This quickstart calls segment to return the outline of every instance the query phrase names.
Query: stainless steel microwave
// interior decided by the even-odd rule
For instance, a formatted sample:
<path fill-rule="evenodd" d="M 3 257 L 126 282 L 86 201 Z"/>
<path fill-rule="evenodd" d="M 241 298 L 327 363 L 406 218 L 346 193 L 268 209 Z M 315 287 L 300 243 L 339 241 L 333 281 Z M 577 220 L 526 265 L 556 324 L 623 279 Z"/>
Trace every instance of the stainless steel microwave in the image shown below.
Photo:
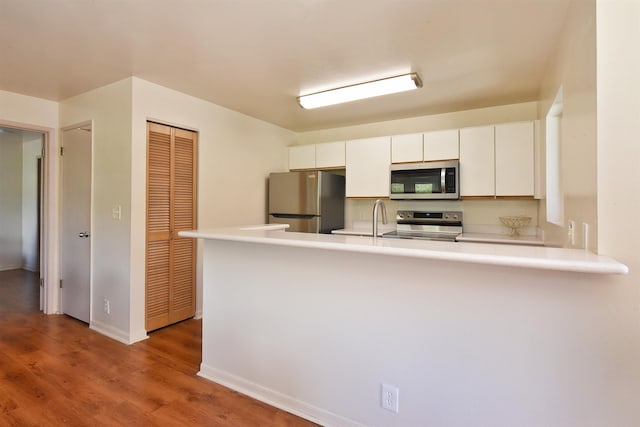
<path fill-rule="evenodd" d="M 390 172 L 390 199 L 403 200 L 401 199 L 420 200 L 424 200 L 459 199 L 460 195 L 459 184 L 459 160 L 449 160 L 447 161 L 439 161 L 418 163 L 396 164 L 391 165 Z"/>

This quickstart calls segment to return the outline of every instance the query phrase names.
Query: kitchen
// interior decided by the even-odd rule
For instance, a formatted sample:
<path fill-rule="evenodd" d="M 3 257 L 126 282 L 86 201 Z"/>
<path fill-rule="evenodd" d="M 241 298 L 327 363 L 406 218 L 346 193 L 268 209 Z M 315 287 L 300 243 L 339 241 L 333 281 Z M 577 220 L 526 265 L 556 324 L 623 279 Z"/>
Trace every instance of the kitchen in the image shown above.
<path fill-rule="evenodd" d="M 533 121 L 543 118 L 555 98 L 558 84 L 565 84 L 565 117 L 572 136 L 567 142 L 564 168 L 567 187 L 566 216 L 591 225 L 595 236 L 587 241 L 597 252 L 613 256 L 631 267 L 630 275 L 605 275 L 561 273 L 518 267 L 482 267 L 448 261 L 420 262 L 403 258 L 360 255 L 349 256 L 320 249 L 312 258 L 323 261 L 318 270 L 305 263 L 308 248 L 291 251 L 276 246 L 265 252 L 256 242 L 233 242 L 210 249 L 229 265 L 214 263 L 229 282 L 227 287 L 212 287 L 238 310 L 234 313 L 210 301 L 226 315 L 234 317 L 244 314 L 257 321 L 238 326 L 239 344 L 266 357 L 247 366 L 221 353 L 202 366 L 202 375 L 330 425 L 422 425 L 426 422 L 436 425 L 634 425 L 638 417 L 633 389 L 638 379 L 637 363 L 625 363 L 623 354 L 637 354 L 637 327 L 627 323 L 621 331 L 607 320 L 612 309 L 625 311 L 633 325 L 637 319 L 637 292 L 633 290 L 635 260 L 623 255 L 626 230 L 634 234 L 635 226 L 618 228 L 618 239 L 611 240 L 617 203 L 631 207 L 600 186 L 607 182 L 602 167 L 621 173 L 614 160 L 598 155 L 598 178 L 571 159 L 589 163 L 597 142 L 585 130 L 595 131 L 592 114 L 584 114 L 583 93 L 566 74 L 581 81 L 591 75 L 584 64 L 594 60 L 590 52 L 560 58 L 555 66 L 565 72 L 549 78 L 541 102 L 510 105 L 404 120 L 307 132 L 298 141 L 304 145 L 512 122 Z M 546 200 L 463 200 L 459 202 L 435 202 L 439 209 L 452 209 L 450 203 L 464 204 L 465 223 L 498 226 L 499 211 L 535 217 L 547 240 L 570 248 L 566 228 L 545 222 Z M 374 199 L 346 199 L 346 226 L 355 221 L 370 221 Z M 400 389 L 398 415 L 380 408 L 380 386 L 385 382 Z M 293 375 L 282 380 L 257 368 L 263 364 Z M 258 337 L 273 336 L 287 350 L 284 356 Z M 247 260 L 258 273 L 238 281 L 238 273 Z M 567 37 L 579 37 L 584 30 L 577 14 Z M 249 296 L 264 298 L 265 306 L 240 307 Z M 614 131 L 603 146 L 596 145 L 600 154 L 622 134 Z M 273 268 L 278 259 L 288 259 L 285 272 Z M 628 305 L 608 292 L 615 288 L 630 301 Z M 404 202 L 402 208 L 423 209 L 419 202 Z M 386 202 L 391 213 L 399 209 L 399 202 Z M 298 337 L 302 350 L 291 345 L 290 336 Z M 314 300 L 305 299 L 300 287 L 314 295 Z M 306 402 L 292 401 L 290 395 L 305 396 Z M 607 110 L 598 97 L 598 113 Z M 368 328 L 352 316 L 369 320 Z M 214 327 L 211 334 L 219 338 L 222 331 Z M 285 301 L 296 310 L 283 307 L 277 300 Z M 305 277 L 294 285 L 289 278 Z M 576 235 L 576 246 L 585 242 Z M 365 396 L 366 404 L 354 396 Z M 310 357 L 308 349 L 319 357 Z"/>
<path fill-rule="evenodd" d="M 299 233 L 299 217 L 290 223 L 291 212 L 273 207 L 270 225 L 185 232 L 181 235 L 204 240 L 203 277 L 204 295 L 203 358 L 199 375 L 324 425 L 422 425 L 426 413 L 468 426 L 481 419 L 507 425 L 531 425 L 555 423 L 546 417 L 560 416 L 578 420 L 582 401 L 601 395 L 597 388 L 580 396 L 555 392 L 553 400 L 539 398 L 560 383 L 584 384 L 585 379 L 568 356 L 577 345 L 589 352 L 597 349 L 578 331 L 592 320 L 573 311 L 578 305 L 597 306 L 602 278 L 628 274 L 627 265 L 583 249 L 541 247 L 541 240 L 523 241 L 508 235 L 508 228 L 496 225 L 496 209 L 521 209 L 529 204 L 532 213 L 537 213 L 538 201 L 532 198 L 491 199 L 386 201 L 404 210 L 413 205 L 419 213 L 436 206 L 473 212 L 485 209 L 489 223 L 472 224 L 471 229 L 484 232 L 485 241 L 504 239 L 501 244 L 433 240 L 373 238 L 372 220 L 383 206 L 381 199 L 347 199 L 345 204 L 358 203 L 367 216 L 361 230 L 324 230 L 321 221 L 313 229 L 324 234 Z M 275 203 L 285 194 L 293 207 L 305 206 L 304 188 L 331 173 L 310 168 L 308 172 L 271 174 L 271 184 L 294 177 L 282 194 L 274 194 Z M 460 415 L 451 408 L 460 393 L 473 395 L 474 406 Z M 393 166 L 384 165 L 387 194 L 393 198 Z M 239 353 L 260 355 L 260 359 L 237 357 Z M 330 200 L 329 194 L 317 194 L 310 199 Z M 502 378 L 487 377 L 485 373 L 501 371 Z M 233 334 L 224 322 L 234 318 Z M 518 122 L 533 130 L 532 121 Z M 291 225 L 293 232 L 274 229 Z M 541 350 L 542 359 L 529 357 Z M 276 376 L 265 366 L 276 367 Z M 270 185 L 270 192 L 277 192 L 277 185 Z M 303 387 L 310 380 L 314 388 Z M 461 381 L 465 389 L 455 389 Z M 533 404 L 538 414 L 531 414 Z"/>
<path fill-rule="evenodd" d="M 446 371 L 452 374 L 435 390 L 419 391 L 432 402 L 422 415 L 435 425 L 501 424 L 588 425 L 637 425 L 640 340 L 638 330 L 637 258 L 634 243 L 640 238 L 636 222 L 638 178 L 634 162 L 638 155 L 634 137 L 638 132 L 637 106 L 628 92 L 637 90 L 638 54 L 623 47 L 638 36 L 633 14 L 616 9 L 617 2 L 597 1 L 598 15 L 592 2 L 574 2 L 555 57 L 550 60 L 545 81 L 536 102 L 514 104 L 506 100 L 499 105 L 404 119 L 388 115 L 365 125 L 345 124 L 341 127 L 295 132 L 252 119 L 135 76 L 67 100 L 57 103 L 1 93 L 0 115 L 9 122 L 38 123 L 52 129 L 83 121 L 90 115 L 96 123 L 96 188 L 100 196 L 95 211 L 96 227 L 103 231 L 93 243 L 97 252 L 93 282 L 97 302 L 94 323 L 128 343 L 144 339 L 143 296 L 139 284 L 143 282 L 144 210 L 144 122 L 150 117 L 197 128 L 202 142 L 200 183 L 218 182 L 241 169 L 250 185 L 242 186 L 242 197 L 234 186 L 201 186 L 199 227 L 206 228 L 263 222 L 266 209 L 266 177 L 270 171 L 287 169 L 287 147 L 364 138 L 543 119 L 560 85 L 564 85 L 568 139 L 565 147 L 566 217 L 591 226 L 593 251 L 617 259 L 630 267 L 630 275 L 580 276 L 584 281 L 565 276 L 547 283 L 548 274 L 518 279 L 519 270 L 510 270 L 500 279 L 511 284 L 489 286 L 455 285 L 448 291 L 440 285 L 420 297 L 437 297 L 427 306 L 433 317 L 415 319 L 434 323 L 459 344 L 447 354 L 463 369 L 473 344 L 488 349 L 473 370 L 437 371 L 447 363 L 443 355 L 428 361 L 435 371 L 424 373 L 415 383 L 426 384 Z M 546 223 L 538 212 L 546 212 L 544 200 L 530 202 L 540 206 L 520 213 L 520 201 L 486 200 L 463 200 L 466 224 L 496 224 L 496 205 L 501 212 L 523 214 L 536 218 L 548 241 L 566 242 L 566 228 Z M 488 377 L 505 384 L 514 378 L 531 389 L 531 406 L 516 406 L 506 393 L 489 395 L 496 400 L 493 405 L 482 406 L 476 398 L 488 393 L 482 382 Z M 369 220 L 373 200 L 348 199 L 346 207 L 347 221 Z M 529 366 L 551 366 L 560 360 L 557 382 L 537 381 Z M 366 284 L 356 280 L 357 273 L 368 263 L 360 259 L 357 267 L 335 260 L 360 286 L 361 295 L 367 292 Z M 461 326 L 462 320 L 491 321 L 471 333 L 473 340 L 462 345 L 465 332 Z M 378 406 L 378 379 L 364 378 L 372 386 L 360 391 Z M 390 274 L 401 269 L 385 264 L 380 274 L 391 283 L 406 277 L 404 273 Z M 445 299 L 441 292 L 459 291 L 458 307 L 435 305 Z M 455 276 L 437 268 L 436 277 L 450 282 L 460 279 L 454 264 L 446 264 Z M 402 387 L 400 415 L 407 413 L 413 394 Z M 111 317 L 104 316 L 99 305 L 103 297 L 110 297 L 114 303 Z M 124 214 L 121 222 L 111 221 L 111 205 L 122 204 Z M 494 356 L 520 354 L 518 367 Z M 451 316 L 437 317 L 446 308 L 461 316 L 459 323 Z M 516 341 L 513 346 L 502 345 L 500 333 Z M 517 292 L 531 302 L 512 305 Z M 295 385 L 302 389 L 315 389 L 313 380 Z M 526 407 L 530 423 L 517 417 Z M 520 326 L 509 329 L 500 327 L 500 321 Z M 394 213 L 399 207 L 390 202 L 386 208 Z M 585 49 L 572 51 L 569 47 L 577 44 Z M 521 309 L 525 324 L 515 311 Z M 373 349 L 367 360 L 375 359 Z M 532 345 L 542 341 L 544 348 Z"/>
<path fill-rule="evenodd" d="M 362 235 L 371 233 L 371 202 L 362 199 L 386 198 L 390 209 L 391 222 L 396 223 L 396 212 L 429 212 L 442 216 L 442 212 L 460 212 L 459 227 L 463 226 L 462 211 L 465 210 L 465 234 L 460 236 L 460 240 L 501 241 L 514 243 L 543 244 L 544 239 L 537 227 L 537 199 L 541 199 L 540 131 L 538 122 L 527 121 L 504 124 L 434 131 L 422 133 L 289 147 L 289 170 L 302 171 L 324 170 L 323 175 L 334 173 L 346 176 L 346 186 L 342 183 L 342 195 L 347 194 L 347 206 L 363 205 L 355 218 L 348 214 L 344 225 L 333 233 Z M 270 198 L 282 195 L 292 198 L 290 207 L 269 206 L 270 213 L 281 213 L 295 214 L 297 207 L 307 205 L 296 201 L 295 195 L 312 199 L 316 196 L 304 195 L 302 186 L 294 188 L 276 186 L 270 182 Z M 533 217 L 533 224 L 514 233 L 500 221 L 519 219 L 531 221 Z M 478 222 L 476 205 L 483 205 L 495 216 L 485 224 Z M 409 229 L 411 225 L 405 217 L 401 228 Z M 283 176 L 285 174 L 272 174 L 272 179 Z M 294 226 L 290 231 L 301 231 Z M 485 139 L 477 140 L 477 134 Z M 343 209 L 341 204 L 334 209 Z M 332 231 L 325 228 L 322 232 Z"/>

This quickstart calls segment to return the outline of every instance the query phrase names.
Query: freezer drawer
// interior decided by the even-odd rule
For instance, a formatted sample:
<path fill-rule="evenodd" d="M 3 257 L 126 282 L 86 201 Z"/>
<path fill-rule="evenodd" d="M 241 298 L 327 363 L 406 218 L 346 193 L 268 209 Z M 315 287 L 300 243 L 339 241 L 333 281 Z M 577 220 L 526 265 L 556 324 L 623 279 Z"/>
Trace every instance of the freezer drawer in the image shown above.
<path fill-rule="evenodd" d="M 269 224 L 289 224 L 289 228 L 285 231 L 292 232 L 320 233 L 320 216 L 299 216 L 277 215 L 269 215 Z"/>

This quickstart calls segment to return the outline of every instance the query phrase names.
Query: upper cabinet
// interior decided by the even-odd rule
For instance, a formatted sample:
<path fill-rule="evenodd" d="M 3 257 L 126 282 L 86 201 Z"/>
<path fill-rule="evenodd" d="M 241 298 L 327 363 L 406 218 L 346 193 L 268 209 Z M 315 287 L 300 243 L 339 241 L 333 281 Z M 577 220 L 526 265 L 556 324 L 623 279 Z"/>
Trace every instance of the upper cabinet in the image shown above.
<path fill-rule="evenodd" d="M 289 157 L 289 170 L 306 169 L 335 168 L 345 168 L 345 141 L 336 142 L 295 146 L 288 147 Z"/>
<path fill-rule="evenodd" d="M 459 158 L 459 142 L 458 129 L 451 129 L 415 134 L 398 135 L 392 137 L 392 163 L 450 160 Z"/>
<path fill-rule="evenodd" d="M 403 163 L 460 159 L 460 197 L 540 197 L 536 188 L 537 164 L 535 151 L 539 144 L 536 139 L 536 122 L 526 121 L 493 125 L 433 131 L 421 133 L 360 139 L 355 140 L 295 146 L 289 147 L 289 169 L 337 169 L 346 168 L 346 197 L 389 197 L 389 167 L 391 163 Z"/>
<path fill-rule="evenodd" d="M 495 125 L 495 164 L 496 196 L 534 196 L 534 122 L 518 122 L 516 123 Z"/>
<path fill-rule="evenodd" d="M 461 196 L 533 197 L 535 176 L 534 163 L 534 122 L 516 122 L 491 126 L 465 128 L 460 130 L 460 178 Z"/>
<path fill-rule="evenodd" d="M 391 137 L 377 137 L 346 141 L 346 197 L 389 197 L 390 182 L 389 167 L 391 162 Z"/>
<path fill-rule="evenodd" d="M 299 146 L 294 146 L 288 147 L 289 159 L 289 170 L 298 169 L 311 169 L 315 168 L 316 158 L 315 145 L 301 145 Z"/>
<path fill-rule="evenodd" d="M 460 142 L 459 147 L 460 153 L 460 188 L 461 196 L 495 196 L 495 174 L 494 151 L 494 126 L 483 126 L 479 127 L 464 128 L 460 130 Z"/>
<path fill-rule="evenodd" d="M 345 141 L 340 141 L 338 142 L 316 144 L 316 168 L 334 168 L 345 167 Z"/>
<path fill-rule="evenodd" d="M 423 159 L 423 133 L 411 134 L 392 136 L 391 139 L 391 149 L 392 163 L 417 162 L 421 162 Z"/>
<path fill-rule="evenodd" d="M 426 161 L 450 160 L 459 158 L 459 133 L 458 129 L 450 129 L 446 130 L 435 131 L 424 133 L 424 152 L 423 159 Z"/>

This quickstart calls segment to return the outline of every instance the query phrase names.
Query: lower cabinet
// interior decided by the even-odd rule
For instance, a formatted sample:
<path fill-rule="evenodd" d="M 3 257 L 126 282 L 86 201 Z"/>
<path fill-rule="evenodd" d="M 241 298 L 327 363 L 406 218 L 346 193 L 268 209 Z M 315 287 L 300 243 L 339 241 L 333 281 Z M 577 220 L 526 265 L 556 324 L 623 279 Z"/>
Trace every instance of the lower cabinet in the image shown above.
<path fill-rule="evenodd" d="M 346 141 L 346 197 L 388 197 L 390 189 L 390 180 L 389 169 L 391 162 L 391 137 L 377 137 Z"/>

